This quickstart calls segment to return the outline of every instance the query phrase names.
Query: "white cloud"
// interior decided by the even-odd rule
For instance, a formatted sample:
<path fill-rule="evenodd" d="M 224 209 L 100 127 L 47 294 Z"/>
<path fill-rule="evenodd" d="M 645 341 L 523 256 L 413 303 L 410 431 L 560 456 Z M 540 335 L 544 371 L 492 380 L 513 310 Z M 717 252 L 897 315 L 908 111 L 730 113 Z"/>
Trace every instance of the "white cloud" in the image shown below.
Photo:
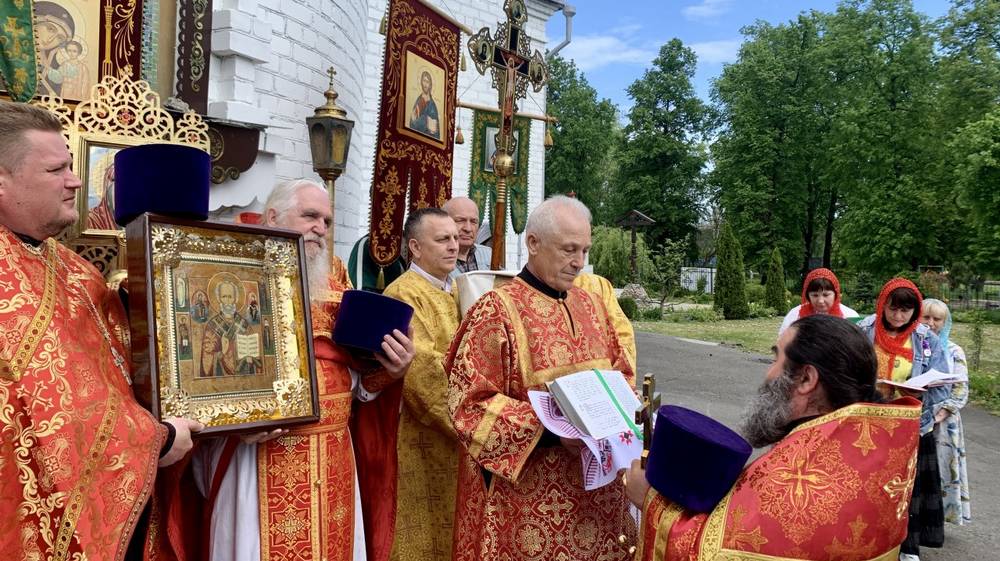
<path fill-rule="evenodd" d="M 705 20 L 717 17 L 729 11 L 733 0 L 701 0 L 700 3 L 687 6 L 682 9 L 682 13 L 687 20 Z"/>
<path fill-rule="evenodd" d="M 688 45 L 697 55 L 699 63 L 715 64 L 733 62 L 737 59 L 742 41 L 741 39 L 732 39 L 730 40 L 721 40 L 692 43 Z"/>
<path fill-rule="evenodd" d="M 560 53 L 564 58 L 573 60 L 581 71 L 589 71 L 613 64 L 635 64 L 646 65 L 657 56 L 657 50 L 633 44 L 628 36 L 635 35 L 633 31 L 620 36 L 611 34 L 607 35 L 576 35 L 570 44 Z"/>

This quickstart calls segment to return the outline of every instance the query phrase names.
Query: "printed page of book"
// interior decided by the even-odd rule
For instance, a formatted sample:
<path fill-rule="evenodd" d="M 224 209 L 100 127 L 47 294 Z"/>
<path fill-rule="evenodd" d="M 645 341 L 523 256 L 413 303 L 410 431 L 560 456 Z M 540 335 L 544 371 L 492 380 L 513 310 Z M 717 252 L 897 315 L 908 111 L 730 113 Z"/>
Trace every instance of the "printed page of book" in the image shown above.
<path fill-rule="evenodd" d="M 550 392 L 555 396 L 557 402 L 571 420 L 588 435 L 599 440 L 621 432 L 632 430 L 631 424 L 635 410 L 639 408 L 640 402 L 620 372 L 589 370 L 560 377 L 549 383 Z"/>

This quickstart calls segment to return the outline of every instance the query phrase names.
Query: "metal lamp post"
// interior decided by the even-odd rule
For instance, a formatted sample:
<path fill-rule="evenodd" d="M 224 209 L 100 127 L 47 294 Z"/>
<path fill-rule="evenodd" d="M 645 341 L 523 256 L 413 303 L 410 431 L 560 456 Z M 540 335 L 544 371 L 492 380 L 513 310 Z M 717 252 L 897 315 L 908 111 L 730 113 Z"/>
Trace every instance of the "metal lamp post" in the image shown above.
<path fill-rule="evenodd" d="M 327 70 L 330 77 L 329 88 L 325 91 L 326 103 L 316 108 L 314 114 L 306 119 L 312 156 L 313 169 L 325 182 L 329 192 L 331 208 L 335 213 L 335 183 L 346 167 L 354 121 L 347 119 L 347 112 L 336 104 L 336 100 L 339 95 L 333 88 L 333 78 L 336 72 L 332 67 Z M 331 250 L 333 246 L 334 230 L 331 226 L 330 232 Z"/>

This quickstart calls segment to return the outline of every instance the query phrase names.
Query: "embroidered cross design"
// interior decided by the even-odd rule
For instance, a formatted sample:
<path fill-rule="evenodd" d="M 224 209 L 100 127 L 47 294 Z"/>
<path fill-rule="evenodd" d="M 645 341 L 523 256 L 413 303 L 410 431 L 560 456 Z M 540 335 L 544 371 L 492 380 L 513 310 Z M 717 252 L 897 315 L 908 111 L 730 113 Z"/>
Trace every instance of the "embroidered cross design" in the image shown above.
<path fill-rule="evenodd" d="M 897 519 L 902 520 L 907 513 L 909 501 L 913 488 L 917 457 L 915 451 L 907 465 L 907 476 L 905 479 L 900 475 L 895 476 L 883 486 L 883 490 L 888 494 L 891 500 L 898 500 L 896 511 Z"/>

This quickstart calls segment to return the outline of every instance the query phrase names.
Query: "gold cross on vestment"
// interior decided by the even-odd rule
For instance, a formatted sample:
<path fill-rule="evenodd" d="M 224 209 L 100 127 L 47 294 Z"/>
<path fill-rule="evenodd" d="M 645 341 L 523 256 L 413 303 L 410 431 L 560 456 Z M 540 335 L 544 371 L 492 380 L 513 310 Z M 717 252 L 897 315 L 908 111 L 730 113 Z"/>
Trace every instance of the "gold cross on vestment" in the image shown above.
<path fill-rule="evenodd" d="M 17 18 L 8 15 L 7 22 L 3 28 L 10 38 L 12 42 L 11 47 L 11 55 L 16 58 L 20 57 L 21 53 L 21 37 L 26 35 L 26 31 L 17 24 Z"/>
<path fill-rule="evenodd" d="M 541 53 L 537 50 L 530 54 L 530 39 L 523 29 L 527 19 L 527 10 L 524 0 L 505 0 L 504 10 L 508 17 L 506 23 L 498 23 L 498 30 L 492 37 L 489 28 L 484 27 L 469 39 L 468 48 L 472 59 L 479 73 L 484 75 L 491 70 L 493 87 L 498 90 L 498 105 L 501 111 L 501 126 L 495 138 L 497 151 L 493 161 L 494 173 L 497 177 L 491 240 L 493 244 L 491 268 L 497 270 L 505 268 L 505 236 L 507 196 L 506 189 L 506 180 L 513 172 L 513 158 L 515 143 L 513 132 L 513 123 L 517 100 L 525 97 L 528 83 L 532 85 L 535 92 L 540 92 L 548 79 L 548 71 Z"/>

